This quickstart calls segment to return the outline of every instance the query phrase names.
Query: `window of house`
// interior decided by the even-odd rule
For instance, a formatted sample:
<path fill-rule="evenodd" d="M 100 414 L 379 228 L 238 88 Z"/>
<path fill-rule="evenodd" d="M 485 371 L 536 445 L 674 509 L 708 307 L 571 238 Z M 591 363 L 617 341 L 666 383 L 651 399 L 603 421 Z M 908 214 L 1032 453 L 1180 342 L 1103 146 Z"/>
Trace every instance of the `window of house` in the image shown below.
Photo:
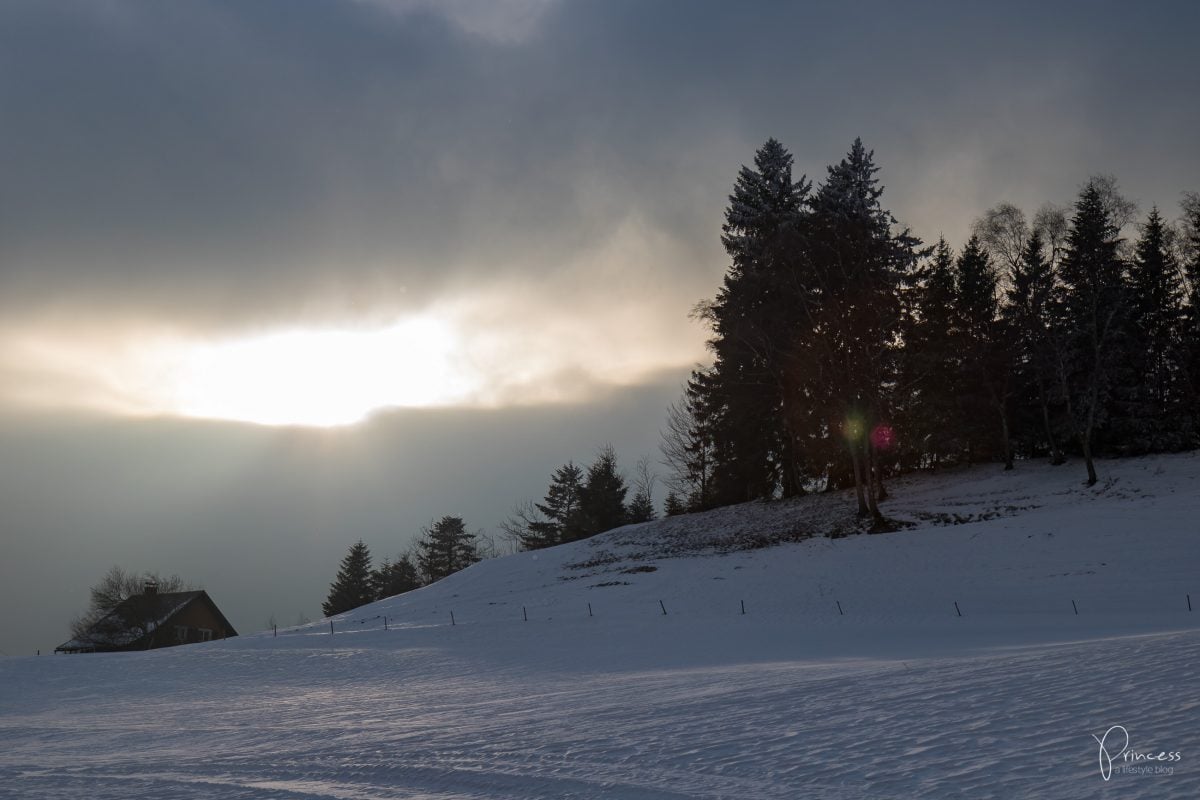
<path fill-rule="evenodd" d="M 174 628 L 175 637 L 177 643 L 186 643 L 188 639 L 188 628 L 185 626 L 176 625 Z"/>
<path fill-rule="evenodd" d="M 212 637 L 212 629 L 199 628 L 198 630 L 200 635 L 200 641 L 204 642 L 211 641 Z"/>

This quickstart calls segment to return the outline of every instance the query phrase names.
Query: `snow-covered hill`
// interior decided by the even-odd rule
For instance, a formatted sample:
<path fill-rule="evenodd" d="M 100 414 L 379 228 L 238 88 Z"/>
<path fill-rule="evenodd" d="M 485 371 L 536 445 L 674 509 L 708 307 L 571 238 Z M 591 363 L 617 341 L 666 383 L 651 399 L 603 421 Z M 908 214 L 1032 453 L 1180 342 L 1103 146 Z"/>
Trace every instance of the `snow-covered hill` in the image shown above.
<path fill-rule="evenodd" d="M 1200 797 L 1200 504 L 1200 453 L 1103 463 L 1101 485 L 1082 487 L 1078 468 L 1023 464 L 1008 474 L 989 466 L 897 481 L 884 511 L 913 526 L 893 534 L 857 535 L 844 495 L 749 505 L 624 528 L 581 543 L 481 563 L 438 584 L 334 618 L 296 629 L 152 653 L 0 660 L 0 797 L 459 798 Z M 1129 753 L 1179 755 L 1163 762 L 1117 757 L 1126 731 Z M 1114 769 L 1104 781 L 1098 737 L 1120 724 L 1105 741 Z"/>

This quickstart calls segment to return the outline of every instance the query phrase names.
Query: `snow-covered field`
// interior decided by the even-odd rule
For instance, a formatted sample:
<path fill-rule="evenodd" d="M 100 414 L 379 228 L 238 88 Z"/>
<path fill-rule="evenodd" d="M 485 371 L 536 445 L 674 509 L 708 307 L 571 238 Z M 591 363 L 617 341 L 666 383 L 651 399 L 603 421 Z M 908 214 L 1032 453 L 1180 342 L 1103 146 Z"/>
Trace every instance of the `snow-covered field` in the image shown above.
<path fill-rule="evenodd" d="M 0 659 L 0 798 L 740 798 L 1193 798 L 1200 789 L 1200 453 L 1102 463 L 1102 484 L 1085 489 L 1079 466 L 1022 465 L 1009 474 L 990 466 L 898 481 L 885 512 L 916 526 L 894 534 L 804 539 L 808 533 L 852 529 L 846 497 L 805 498 L 790 504 L 752 505 L 621 529 L 586 542 L 482 563 L 431 587 L 366 607 L 304 628 L 148 653 Z M 1113 770 L 1105 781 L 1098 738 L 1117 725 L 1105 740 Z M 1123 732 L 1130 752 L 1170 759 L 1126 761 Z M 781 541 L 766 549 L 736 550 L 749 541 Z"/>

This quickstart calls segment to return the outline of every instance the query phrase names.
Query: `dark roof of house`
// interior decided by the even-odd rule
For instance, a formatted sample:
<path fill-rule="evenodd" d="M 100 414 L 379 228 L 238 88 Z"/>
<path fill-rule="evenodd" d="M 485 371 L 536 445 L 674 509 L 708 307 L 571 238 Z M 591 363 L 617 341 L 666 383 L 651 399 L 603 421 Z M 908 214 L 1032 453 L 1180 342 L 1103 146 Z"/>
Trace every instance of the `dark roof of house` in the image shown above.
<path fill-rule="evenodd" d="M 237 636 L 236 631 L 204 590 L 130 596 L 93 625 L 85 639 L 74 638 L 55 648 L 60 651 L 72 651 L 127 647 L 157 629 L 178 613 L 196 601 L 204 602 L 220 622 L 229 636 Z M 136 621 L 136 626 L 129 624 L 131 620 Z"/>

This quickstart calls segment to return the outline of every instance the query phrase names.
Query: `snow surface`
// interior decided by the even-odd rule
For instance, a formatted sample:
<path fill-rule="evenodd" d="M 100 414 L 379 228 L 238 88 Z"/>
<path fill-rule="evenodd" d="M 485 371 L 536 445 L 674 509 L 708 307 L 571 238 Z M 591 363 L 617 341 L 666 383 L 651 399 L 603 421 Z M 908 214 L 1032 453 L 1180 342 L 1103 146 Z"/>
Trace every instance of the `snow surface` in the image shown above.
<path fill-rule="evenodd" d="M 1200 453 L 1101 463 L 1102 483 L 1083 488 L 1077 466 L 1020 465 L 1013 473 L 987 467 L 898 480 L 884 511 L 915 526 L 892 534 L 805 539 L 824 530 L 853 531 L 845 496 L 749 505 L 621 529 L 585 542 L 481 563 L 438 584 L 336 617 L 300 628 L 160 651 L 0 660 L 0 798 L 631 798 L 974 798 L 1053 797 L 1188 798 L 1200 796 L 1200 610 L 1188 612 L 1187 595 L 1200 607 Z M 1136 762 L 1142 773 L 1122 772 L 1120 757 L 1105 782 L 1094 737 L 1121 724 L 1138 753 L 1179 752 L 1177 762 Z"/>

